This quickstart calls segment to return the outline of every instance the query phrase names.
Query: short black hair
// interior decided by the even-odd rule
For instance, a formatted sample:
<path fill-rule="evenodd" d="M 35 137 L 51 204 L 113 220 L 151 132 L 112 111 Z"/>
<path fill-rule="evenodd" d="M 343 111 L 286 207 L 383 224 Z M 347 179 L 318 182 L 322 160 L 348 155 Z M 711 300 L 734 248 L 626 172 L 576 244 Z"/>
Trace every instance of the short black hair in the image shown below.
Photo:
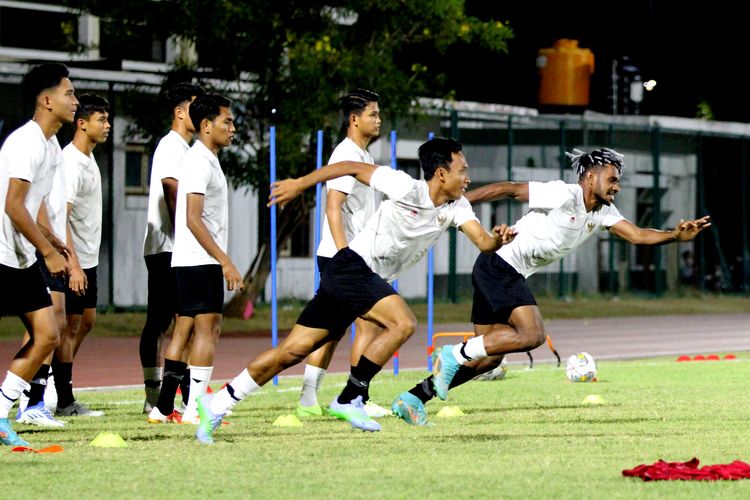
<path fill-rule="evenodd" d="M 347 131 L 349 124 L 349 116 L 353 113 L 359 116 L 370 103 L 379 101 L 379 94 L 366 89 L 359 88 L 351 91 L 340 99 L 340 107 L 343 119 L 342 126 L 342 131 Z"/>
<path fill-rule="evenodd" d="M 196 98 L 191 104 L 189 110 L 189 116 L 196 130 L 200 127 L 201 123 L 205 119 L 212 121 L 221 113 L 221 107 L 225 107 L 229 108 L 231 105 L 231 101 L 223 95 L 216 93 L 204 93 Z"/>
<path fill-rule="evenodd" d="M 58 86 L 64 78 L 69 78 L 69 70 L 65 64 L 54 62 L 40 64 L 35 66 L 23 77 L 21 86 L 23 102 L 34 107 L 37 97 L 45 90 Z"/>
<path fill-rule="evenodd" d="M 76 122 L 80 119 L 87 120 L 96 112 L 103 113 L 109 113 L 109 102 L 104 98 L 94 94 L 85 93 L 78 96 L 79 103 L 74 116 L 74 122 Z"/>
<path fill-rule="evenodd" d="M 162 97 L 166 110 L 171 114 L 175 108 L 183 103 L 191 101 L 194 96 L 197 97 L 203 94 L 204 90 L 198 85 L 187 82 L 179 82 L 168 89 L 164 92 Z"/>
<path fill-rule="evenodd" d="M 441 167 L 449 169 L 453 159 L 451 154 L 461 152 L 462 148 L 461 144 L 453 139 L 441 137 L 436 137 L 422 144 L 418 150 L 419 160 L 424 176 L 424 180 L 430 180 L 434 175 L 437 169 Z"/>

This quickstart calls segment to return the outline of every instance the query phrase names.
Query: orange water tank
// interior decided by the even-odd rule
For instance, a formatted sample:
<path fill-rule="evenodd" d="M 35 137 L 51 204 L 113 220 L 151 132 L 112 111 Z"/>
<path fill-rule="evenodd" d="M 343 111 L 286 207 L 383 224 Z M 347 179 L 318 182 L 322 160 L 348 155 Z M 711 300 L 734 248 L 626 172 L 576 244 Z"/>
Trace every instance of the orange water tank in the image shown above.
<path fill-rule="evenodd" d="M 590 78 L 594 70 L 594 54 L 588 49 L 578 47 L 578 41 L 570 39 L 561 39 L 554 42 L 554 47 L 539 49 L 537 64 L 541 78 L 539 92 L 539 105 L 568 106 L 586 106 L 589 102 L 589 96 Z"/>

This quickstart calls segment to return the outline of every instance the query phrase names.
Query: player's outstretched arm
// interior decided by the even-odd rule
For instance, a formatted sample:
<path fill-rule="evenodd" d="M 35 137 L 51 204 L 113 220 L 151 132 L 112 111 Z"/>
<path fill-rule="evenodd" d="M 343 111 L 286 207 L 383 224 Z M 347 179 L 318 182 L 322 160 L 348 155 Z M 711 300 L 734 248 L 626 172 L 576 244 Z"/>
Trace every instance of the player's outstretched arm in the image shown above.
<path fill-rule="evenodd" d="M 512 199 L 522 202 L 528 202 L 529 198 L 529 193 L 528 182 L 498 182 L 467 191 L 465 196 L 470 203 L 473 204 L 485 201 L 489 201 L 505 199 Z"/>
<path fill-rule="evenodd" d="M 640 245 L 661 245 L 679 241 L 681 242 L 693 240 L 700 232 L 711 226 L 710 220 L 710 216 L 705 216 L 699 219 L 685 221 L 681 220 L 679 224 L 671 230 L 659 230 L 651 228 L 641 228 L 626 220 L 623 220 L 610 227 L 610 232 L 624 239 L 630 243 Z"/>
<path fill-rule="evenodd" d="M 460 226 L 461 229 L 480 251 L 485 252 L 493 252 L 497 250 L 502 246 L 511 242 L 517 234 L 514 228 L 505 224 L 499 226 L 495 226 L 489 234 L 477 220 L 471 220 Z"/>
<path fill-rule="evenodd" d="M 322 167 L 302 177 L 282 180 L 272 183 L 267 207 L 276 204 L 284 205 L 301 194 L 304 190 L 317 184 L 332 179 L 348 175 L 352 175 L 359 181 L 369 186 L 371 176 L 377 167 L 371 164 L 358 162 L 344 161 Z"/>

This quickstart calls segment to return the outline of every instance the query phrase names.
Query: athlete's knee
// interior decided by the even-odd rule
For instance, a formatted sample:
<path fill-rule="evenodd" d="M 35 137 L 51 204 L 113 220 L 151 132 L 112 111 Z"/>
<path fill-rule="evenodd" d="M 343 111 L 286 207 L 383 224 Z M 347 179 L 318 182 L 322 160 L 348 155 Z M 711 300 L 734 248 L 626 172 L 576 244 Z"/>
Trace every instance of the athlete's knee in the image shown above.
<path fill-rule="evenodd" d="M 524 350 L 531 350 L 543 344 L 546 337 L 543 323 L 536 323 L 532 325 L 517 329 L 521 338 L 522 346 Z"/>
<path fill-rule="evenodd" d="M 61 336 L 60 331 L 56 324 L 53 323 L 47 327 L 39 328 L 35 329 L 32 336 L 34 346 L 46 352 L 50 352 L 56 348 L 61 342 Z"/>
<path fill-rule="evenodd" d="M 416 320 L 413 315 L 404 315 L 396 319 L 394 326 L 391 328 L 400 336 L 402 343 L 406 341 L 415 333 L 417 324 Z"/>

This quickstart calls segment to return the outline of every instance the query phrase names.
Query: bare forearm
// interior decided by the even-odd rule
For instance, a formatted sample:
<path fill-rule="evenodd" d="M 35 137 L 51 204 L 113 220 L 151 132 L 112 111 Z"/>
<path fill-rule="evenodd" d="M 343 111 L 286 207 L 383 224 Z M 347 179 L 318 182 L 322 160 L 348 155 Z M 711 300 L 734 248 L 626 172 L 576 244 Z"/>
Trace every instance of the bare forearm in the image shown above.
<path fill-rule="evenodd" d="M 528 183 L 506 182 L 499 182 L 484 186 L 468 191 L 465 196 L 469 202 L 473 204 L 485 201 L 489 201 L 507 199 L 514 199 L 520 201 L 528 201 Z"/>
<path fill-rule="evenodd" d="M 23 204 L 19 206 L 6 206 L 6 213 L 10 219 L 13 225 L 41 254 L 45 256 L 49 255 L 55 251 L 54 247 L 27 210 Z"/>
<path fill-rule="evenodd" d="M 369 185 L 371 175 L 376 167 L 370 164 L 357 162 L 343 161 L 322 167 L 298 179 L 302 184 L 302 188 L 306 189 L 320 183 L 336 178 L 348 175 L 354 176 L 356 179 L 364 184 Z"/>

